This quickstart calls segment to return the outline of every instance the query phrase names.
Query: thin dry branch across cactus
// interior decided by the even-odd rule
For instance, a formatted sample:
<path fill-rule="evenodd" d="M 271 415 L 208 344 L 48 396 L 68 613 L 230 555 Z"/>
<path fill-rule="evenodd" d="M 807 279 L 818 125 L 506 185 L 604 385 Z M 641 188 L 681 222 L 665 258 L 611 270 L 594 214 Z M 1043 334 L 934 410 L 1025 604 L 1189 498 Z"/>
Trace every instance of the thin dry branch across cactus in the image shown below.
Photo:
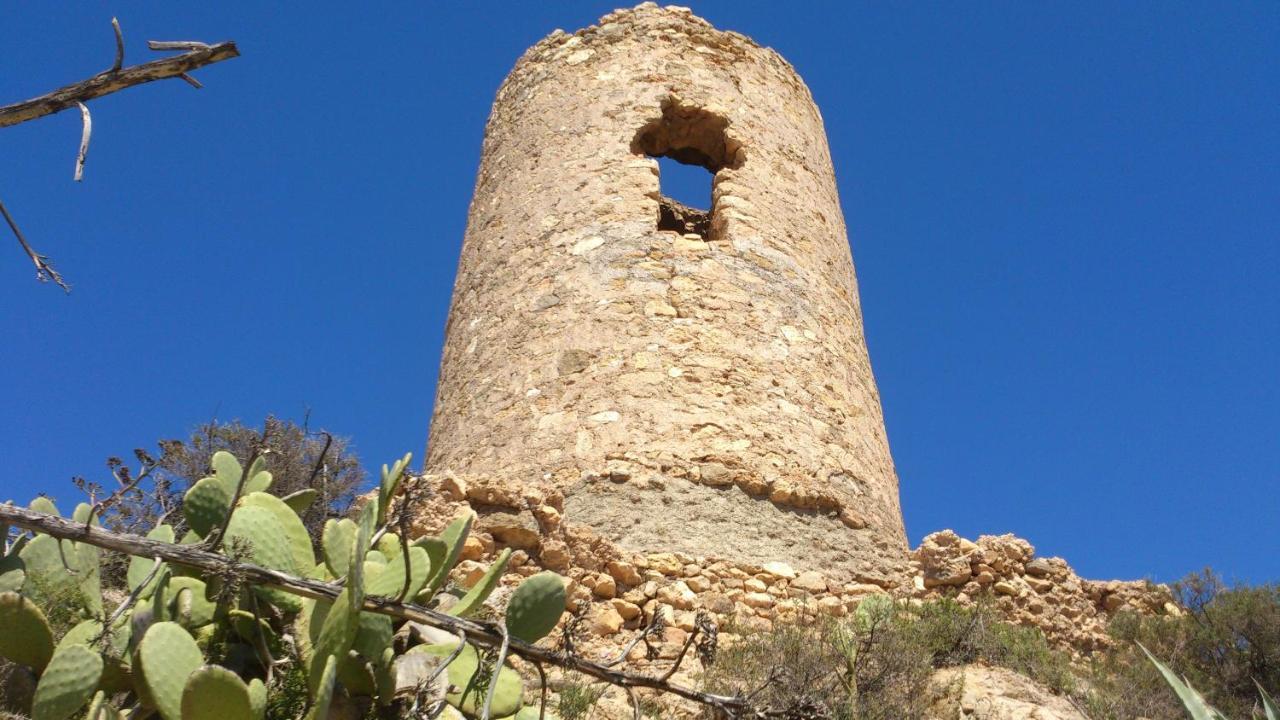
<path fill-rule="evenodd" d="M 409 455 L 384 469 L 377 494 L 361 509 L 359 521 L 335 519 L 326 524 L 319 562 L 295 508 L 270 493 L 272 478 L 259 461 L 243 466 L 225 451 L 213 457 L 213 474 L 190 487 L 182 509 L 192 530 L 179 539 L 161 525 L 146 538 L 100 528 L 93 505 L 83 502 L 70 519 L 61 517 L 52 503 L 42 498 L 30 509 L 0 504 L 0 522 L 33 533 L 0 562 L 0 615 L 12 606 L 26 629 L 50 641 L 35 648 L 43 661 L 54 640 L 38 612 L 27 612 L 26 589 L 53 577 L 70 578 L 84 619 L 55 646 L 79 645 L 95 659 L 90 665 L 133 662 L 134 686 L 126 686 L 114 700 L 151 697 L 164 720 L 193 720 L 183 693 L 204 693 L 191 684 L 223 687 L 236 696 L 258 692 L 244 681 L 296 663 L 306 668 L 314 709 L 323 706 L 338 681 L 349 694 L 366 694 L 379 704 L 445 702 L 463 716 L 477 718 L 513 717 L 524 706 L 523 682 L 505 660 L 517 656 L 537 666 L 552 665 L 628 689 L 647 688 L 708 706 L 724 717 L 762 718 L 787 716 L 752 708 L 745 699 L 708 693 L 670 681 L 684 654 L 661 676 L 629 672 L 535 644 L 558 624 L 567 603 L 563 580 L 551 572 L 525 577 L 496 621 L 481 620 L 484 602 L 505 568 L 502 555 L 470 590 L 452 603 L 439 603 L 473 518 L 461 517 L 441 536 L 408 540 L 398 534 L 400 513 L 385 511 L 406 475 Z M 133 555 L 129 600 L 116 612 L 105 614 L 96 570 L 99 549 Z M 72 696 L 58 695 L 62 704 L 113 703 L 102 674 L 78 678 Z M 412 645 L 394 642 L 396 622 L 409 621 L 449 633 L 453 640 Z M 199 668 L 218 667 L 233 645 L 261 667 L 243 677 Z M 715 628 L 707 618 L 684 646 L 705 653 Z M 135 652 L 115 656 L 89 641 L 108 637 Z M 449 678 L 442 698 L 420 698 L 442 672 Z M 286 635 L 295 638 L 296 647 L 272 654 Z M 50 688 L 66 683 L 62 671 L 43 681 Z M 27 651 L 0 642 L 0 656 Z M 546 709 L 529 707 L 524 717 L 542 716 Z M 75 574 L 57 572 L 58 556 Z M 62 657 L 58 666 L 81 667 Z M 159 660 L 175 653 L 183 662 Z"/>

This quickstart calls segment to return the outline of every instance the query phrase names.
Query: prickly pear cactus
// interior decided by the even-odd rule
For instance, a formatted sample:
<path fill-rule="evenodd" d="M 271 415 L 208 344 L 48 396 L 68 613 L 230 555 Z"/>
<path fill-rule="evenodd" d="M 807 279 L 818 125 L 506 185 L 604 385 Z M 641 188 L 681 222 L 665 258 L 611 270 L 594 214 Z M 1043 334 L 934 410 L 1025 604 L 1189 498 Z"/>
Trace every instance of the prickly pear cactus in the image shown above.
<path fill-rule="evenodd" d="M 249 688 L 235 672 L 216 665 L 204 665 L 191 674 L 186 683 L 181 700 L 182 720 L 254 720 L 254 712 Z"/>
<path fill-rule="evenodd" d="M 262 720 L 265 716 L 268 696 L 266 687 L 262 680 L 255 678 L 249 682 L 248 687 L 250 702 L 251 714 L 254 720 Z"/>
<path fill-rule="evenodd" d="M 329 655 L 325 660 L 317 679 L 313 691 L 313 700 L 311 709 L 306 716 L 306 720 L 327 720 L 329 713 L 329 709 L 333 694 L 337 671 L 337 659 Z"/>
<path fill-rule="evenodd" d="M 376 503 L 368 503 L 362 510 L 361 519 L 348 553 L 348 563 L 351 569 L 346 584 L 340 594 L 328 609 L 313 646 L 309 679 L 309 685 L 314 695 L 320 689 L 327 667 L 328 658 L 343 659 L 352 647 L 359 629 L 359 620 L 364 599 L 363 562 L 353 562 L 351 558 L 363 558 L 368 551 L 371 538 Z"/>
<path fill-rule="evenodd" d="M 204 663 L 204 657 L 192 636 L 178 624 L 170 622 L 159 622 L 150 626 L 138 646 L 136 654 L 135 670 L 140 672 L 139 680 L 145 695 L 165 720 L 182 720 L 182 701 L 188 678 Z"/>
<path fill-rule="evenodd" d="M 521 582 L 511 597 L 507 607 L 505 623 L 511 636 L 532 643 L 544 637 L 554 629 L 565 609 L 567 598 L 563 579 L 556 573 L 545 571 L 532 576 Z"/>
<path fill-rule="evenodd" d="M 44 673 L 37 684 L 33 720 L 67 720 L 88 708 L 86 720 L 140 720 L 154 710 L 158 720 L 263 720 L 267 711 L 267 685 L 256 679 L 281 652 L 305 669 L 310 696 L 309 720 L 326 720 L 336 692 L 343 702 L 375 700 L 384 712 L 414 704 L 448 701 L 441 718 L 478 718 L 492 686 L 492 718 L 537 717 L 521 707 L 524 689 L 518 673 L 467 644 L 441 675 L 432 676 L 442 659 L 452 656 L 457 642 L 411 646 L 424 636 L 388 615 L 363 611 L 366 596 L 432 602 L 459 559 L 476 515 L 470 511 L 451 522 L 439 537 L 403 538 L 386 526 L 388 510 L 408 468 L 409 455 L 384 468 L 377 495 L 364 504 L 357 519 L 330 520 L 325 524 L 319 561 L 301 516 L 320 495 L 311 489 L 280 498 L 270 492 L 272 478 L 260 456 L 247 470 L 229 453 L 220 450 L 211 460 L 212 473 L 187 490 L 182 509 L 190 528 L 179 544 L 201 544 L 222 527 L 217 552 L 288 574 L 337 583 L 342 587 L 335 600 L 311 599 L 249 582 L 232 570 L 210 574 L 144 557 L 132 557 L 126 577 L 131 596 L 108 632 L 103 632 L 98 549 L 86 543 L 21 532 L 13 543 L 0 541 L 0 655 Z M 557 625 L 566 604 L 564 580 L 549 571 L 526 579 L 512 595 L 504 622 L 513 639 L 534 643 Z M 448 611 L 459 616 L 479 615 L 504 574 L 513 552 L 507 548 Z M 56 644 L 40 606 L 46 602 L 72 603 L 83 618 Z M 147 534 L 151 540 L 173 544 L 175 529 L 162 524 Z M 96 522 L 94 506 L 80 502 L 72 516 L 78 522 Z M 58 513 L 51 499 L 38 498 L 31 507 L 45 513 Z M 113 699 L 139 703 L 123 713 L 111 705 Z M 203 647 L 219 664 L 206 665 Z"/>
<path fill-rule="evenodd" d="M 168 592 L 173 597 L 169 615 L 188 628 L 197 628 L 214 621 L 216 610 L 216 604 L 208 599 L 208 589 L 205 583 L 194 577 L 174 577 L 169 580 Z"/>
<path fill-rule="evenodd" d="M 378 512 L 376 520 L 379 525 L 385 522 L 386 515 L 391 505 L 391 499 L 394 495 L 403 477 L 403 473 L 413 456 L 410 452 L 394 463 L 390 469 L 384 464 L 382 468 L 378 499 Z"/>
<path fill-rule="evenodd" d="M 480 676 L 481 658 L 473 646 L 467 645 L 453 662 L 448 665 L 447 673 L 451 687 L 446 700 L 468 717 L 478 717 L 484 702 L 488 686 L 479 682 Z M 504 665 L 496 675 L 496 688 L 491 709 L 493 718 L 503 718 L 514 714 L 521 708 L 523 695 L 523 684 L 518 674 L 512 669 Z M 432 644 L 415 646 L 408 653 L 424 653 L 441 658 L 448 658 L 456 649 L 456 644 Z"/>
<path fill-rule="evenodd" d="M 376 577 L 366 581 L 366 594 L 397 598 L 404 589 L 406 562 L 409 566 L 409 587 L 404 597 L 411 599 L 415 597 L 425 584 L 431 569 L 429 556 L 425 550 L 419 547 L 410 546 L 408 555 L 400 554 L 395 556 Z"/>
<path fill-rule="evenodd" d="M 26 581 L 25 563 L 17 552 L 11 552 L 0 557 L 0 592 L 19 592 Z M 4 537 L 0 537 L 1 543 Z"/>
<path fill-rule="evenodd" d="M 250 505 L 236 508 L 228 524 L 224 542 L 229 547 L 247 547 L 250 561 L 268 568 L 292 574 L 298 574 L 310 568 L 310 563 L 301 569 L 295 565 L 294 551 L 285 530 L 278 524 L 273 513 L 260 507 Z M 301 602 L 297 596 L 284 591 L 260 586 L 255 591 L 274 605 L 294 613 L 301 609 Z"/>
<path fill-rule="evenodd" d="M 13 592 L 0 593 L 0 655 L 16 663 L 30 667 L 37 671 L 43 670 L 53 654 L 54 644 L 51 630 L 43 613 L 36 604 L 26 597 Z"/>
<path fill-rule="evenodd" d="M 194 483 L 184 496 L 183 505 L 183 512 L 189 527 L 200 537 L 206 537 L 212 529 L 225 523 L 229 514 L 233 490 L 228 490 L 218 477 L 206 477 Z"/>
<path fill-rule="evenodd" d="M 503 550 L 481 578 L 456 604 L 449 608 L 448 613 L 460 617 L 466 617 L 479 611 L 485 601 L 495 588 L 512 554 L 512 550 L 508 548 Z"/>
<path fill-rule="evenodd" d="M 271 474 L 265 470 L 265 460 L 261 457 L 256 458 L 247 473 L 237 459 L 230 453 L 226 451 L 217 451 L 211 459 L 211 464 L 214 470 L 216 479 L 220 482 L 227 491 L 229 497 L 234 496 L 242 478 L 246 479 L 241 494 L 266 491 L 270 486 L 272 478 Z"/>
<path fill-rule="evenodd" d="M 297 491 L 281 498 L 284 503 L 297 514 L 301 516 L 311 507 L 319 496 L 319 492 L 316 489 L 306 488 Z"/>
<path fill-rule="evenodd" d="M 469 510 L 460 517 L 455 519 L 444 529 L 439 539 L 444 544 L 445 552 L 443 560 L 437 565 L 433 563 L 432 573 L 423 592 L 427 600 L 439 590 L 447 579 L 449 573 L 456 564 L 476 516 L 473 511 Z M 428 553 L 432 548 L 427 547 Z"/>
<path fill-rule="evenodd" d="M 309 534 L 299 515 L 280 499 L 265 492 L 253 492 L 243 497 L 239 502 L 240 508 L 258 507 L 264 509 L 272 515 L 288 541 L 293 561 L 294 571 L 300 573 L 315 565 L 315 557 Z"/>
<path fill-rule="evenodd" d="M 104 663 L 100 655 L 85 645 L 74 644 L 60 647 L 49 662 L 40 677 L 32 708 L 32 720 L 65 720 L 77 712 L 93 697 L 103 672 Z"/>
<path fill-rule="evenodd" d="M 325 563 L 332 575 L 336 577 L 342 577 L 347 573 L 351 560 L 351 551 L 358 528 L 354 521 L 345 518 L 340 520 L 329 519 L 324 525 L 322 537 L 322 546 Z"/>
<path fill-rule="evenodd" d="M 157 565 L 157 559 L 134 556 L 130 560 L 127 572 L 127 586 L 131 592 L 138 592 L 139 598 L 149 598 L 159 577 L 159 572 L 153 573 Z M 147 533 L 146 538 L 168 543 L 173 543 L 175 539 L 175 532 L 172 526 L 165 524 L 157 526 Z M 141 592 L 136 589 L 147 581 L 147 585 Z M 161 560 L 160 565 L 165 565 Z"/>

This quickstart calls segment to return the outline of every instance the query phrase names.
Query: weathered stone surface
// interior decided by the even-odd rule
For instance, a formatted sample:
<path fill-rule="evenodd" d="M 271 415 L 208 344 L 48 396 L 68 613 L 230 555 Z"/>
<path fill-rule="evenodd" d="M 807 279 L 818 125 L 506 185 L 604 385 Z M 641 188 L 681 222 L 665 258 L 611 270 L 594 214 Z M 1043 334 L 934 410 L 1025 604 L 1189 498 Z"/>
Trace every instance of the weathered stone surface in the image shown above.
<path fill-rule="evenodd" d="M 974 665 L 939 670 L 934 676 L 932 684 L 934 695 L 932 706 L 927 718 L 931 720 L 968 720 L 1088 720 L 1067 699 L 1053 694 L 1050 690 L 1022 675 L 1004 668 Z"/>
<path fill-rule="evenodd" d="M 539 526 L 532 513 L 528 511 L 516 511 L 498 508 L 499 509 L 487 509 L 480 514 L 475 526 L 476 531 L 487 533 L 504 545 L 525 550 L 536 550 L 542 541 Z"/>
<path fill-rule="evenodd" d="M 500 89 L 488 126 L 452 305 L 427 458 L 427 472 L 455 475 L 448 494 L 497 505 L 520 499 L 475 476 L 546 482 L 564 494 L 564 521 L 586 525 L 628 552 L 685 551 L 756 563 L 785 557 L 798 570 L 819 570 L 844 582 L 872 572 L 890 576 L 903 570 L 906 546 L 895 474 L 862 329 L 857 286 L 821 118 L 803 81 L 778 54 L 736 33 L 720 32 L 685 9 L 645 5 L 602 17 L 600 24 L 570 35 L 557 31 L 525 53 Z M 662 198 L 657 155 L 708 167 L 714 205 L 703 212 Z"/>
<path fill-rule="evenodd" d="M 1105 627 L 1114 613 L 1127 610 L 1149 615 L 1176 615 L 1180 613 L 1167 587 L 1142 582 L 1094 581 L 1080 579 L 1063 559 L 1034 557 L 1034 547 L 1027 541 L 1012 535 L 982 536 L 974 543 L 948 530 L 928 535 L 911 555 L 913 569 L 912 596 L 921 600 L 949 596 L 964 604 L 975 602 L 988 591 L 997 597 L 996 608 L 1008 622 L 1039 628 L 1053 643 L 1085 656 L 1112 643 Z"/>

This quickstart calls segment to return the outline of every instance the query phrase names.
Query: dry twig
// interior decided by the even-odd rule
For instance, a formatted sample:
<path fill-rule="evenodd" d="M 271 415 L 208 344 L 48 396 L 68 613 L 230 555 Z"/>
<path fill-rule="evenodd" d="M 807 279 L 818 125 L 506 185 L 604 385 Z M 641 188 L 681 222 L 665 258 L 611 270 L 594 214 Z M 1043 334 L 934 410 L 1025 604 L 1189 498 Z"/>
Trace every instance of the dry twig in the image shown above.
<path fill-rule="evenodd" d="M 52 281 L 69 294 L 71 288 L 52 265 L 48 257 L 35 251 L 27 241 L 4 205 L 0 201 L 0 213 L 3 217 L 17 238 L 24 251 L 32 261 L 36 268 L 37 279 L 42 282 Z"/>
<path fill-rule="evenodd" d="M 84 165 L 88 152 L 92 129 L 92 120 L 88 107 L 82 102 L 76 102 L 82 114 L 82 136 L 81 141 L 77 155 L 74 177 L 75 182 L 80 182 L 83 178 Z"/>

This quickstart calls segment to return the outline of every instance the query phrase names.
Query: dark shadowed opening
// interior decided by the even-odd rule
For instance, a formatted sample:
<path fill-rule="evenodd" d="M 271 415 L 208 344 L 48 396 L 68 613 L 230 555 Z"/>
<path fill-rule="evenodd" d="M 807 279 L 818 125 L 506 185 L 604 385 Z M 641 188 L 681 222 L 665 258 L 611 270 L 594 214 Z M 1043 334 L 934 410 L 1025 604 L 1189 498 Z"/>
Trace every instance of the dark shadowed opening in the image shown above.
<path fill-rule="evenodd" d="M 715 225 L 714 188 L 716 174 L 726 167 L 737 167 L 740 161 L 739 145 L 726 134 L 729 123 L 727 119 L 697 107 L 683 105 L 669 98 L 662 103 L 662 115 L 641 128 L 632 143 L 632 152 L 658 159 L 660 190 L 657 229 L 709 238 Z"/>

